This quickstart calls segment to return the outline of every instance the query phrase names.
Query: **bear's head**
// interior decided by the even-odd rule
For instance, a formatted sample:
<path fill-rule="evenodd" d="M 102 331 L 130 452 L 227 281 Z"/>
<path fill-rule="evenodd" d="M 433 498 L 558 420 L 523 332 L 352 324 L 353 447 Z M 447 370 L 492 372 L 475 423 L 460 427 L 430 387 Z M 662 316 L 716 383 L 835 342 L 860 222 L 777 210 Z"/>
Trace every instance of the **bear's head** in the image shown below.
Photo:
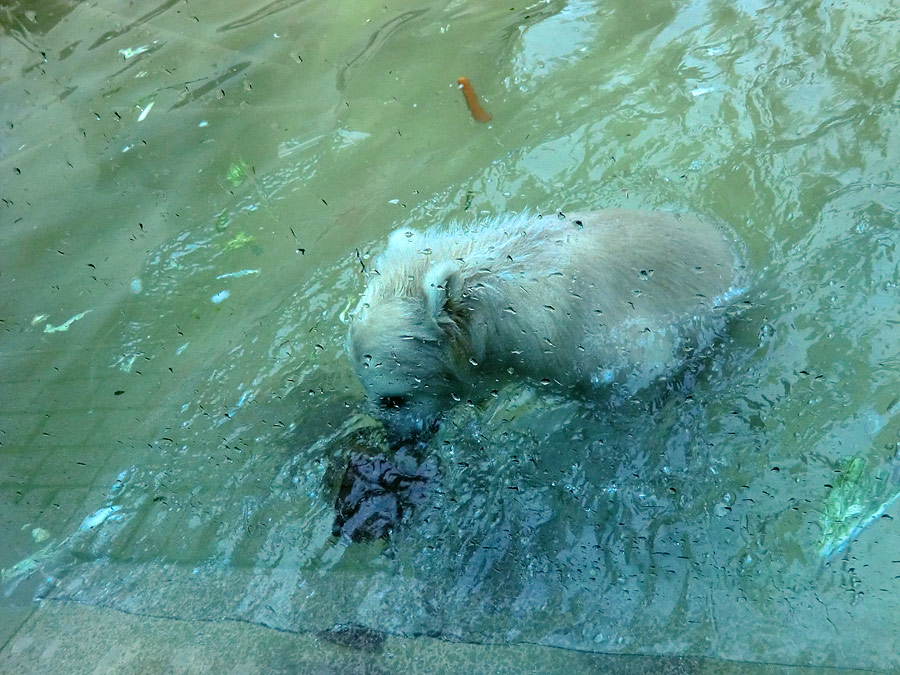
<path fill-rule="evenodd" d="M 440 414 L 462 398 L 469 389 L 467 371 L 471 369 L 463 328 L 465 311 L 463 285 L 458 263 L 441 262 L 422 266 L 386 269 L 371 279 L 353 315 L 348 334 L 347 347 L 355 371 L 365 390 L 374 415 L 383 422 L 393 440 L 404 442 L 432 431 Z"/>

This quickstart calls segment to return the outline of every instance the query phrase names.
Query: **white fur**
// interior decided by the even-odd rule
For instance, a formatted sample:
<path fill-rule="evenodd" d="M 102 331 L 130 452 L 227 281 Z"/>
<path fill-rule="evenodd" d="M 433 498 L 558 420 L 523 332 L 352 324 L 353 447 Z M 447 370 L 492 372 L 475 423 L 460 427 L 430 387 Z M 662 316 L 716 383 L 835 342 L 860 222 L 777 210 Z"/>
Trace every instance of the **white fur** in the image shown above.
<path fill-rule="evenodd" d="M 423 231 L 401 229 L 392 233 L 349 325 L 348 350 L 356 371 L 379 415 L 396 435 L 405 437 L 426 429 L 439 413 L 460 399 L 477 398 L 511 376 L 547 381 L 588 395 L 615 382 L 634 392 L 678 366 L 692 351 L 707 344 L 724 321 L 722 308 L 744 292 L 737 259 L 730 243 L 717 228 L 689 214 L 608 210 L 563 217 L 518 215 L 493 218 L 467 226 L 456 223 Z"/>

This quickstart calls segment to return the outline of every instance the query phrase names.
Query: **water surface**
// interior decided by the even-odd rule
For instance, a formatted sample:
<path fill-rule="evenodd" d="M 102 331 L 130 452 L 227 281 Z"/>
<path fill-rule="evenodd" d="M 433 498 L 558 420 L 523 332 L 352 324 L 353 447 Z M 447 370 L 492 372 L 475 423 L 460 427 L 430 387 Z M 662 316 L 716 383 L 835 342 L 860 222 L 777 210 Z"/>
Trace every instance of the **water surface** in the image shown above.
<path fill-rule="evenodd" d="M 0 206 L 0 482 L 4 603 L 21 608 L 38 596 L 187 619 L 238 619 L 300 633 L 348 623 L 400 635 L 500 643 L 527 642 L 589 651 L 890 670 L 900 668 L 900 596 L 898 510 L 900 207 L 900 12 L 893 3 L 541 2 L 528 6 L 398 2 L 335 3 L 309 0 L 291 3 L 14 3 L 0 12 L 0 170 L 3 202 Z M 440 470 L 440 487 L 384 542 L 349 544 L 331 536 L 334 501 L 365 405 L 343 350 L 345 313 L 364 287 L 363 268 L 394 228 L 529 209 L 542 212 L 614 206 L 692 211 L 722 223 L 744 241 L 753 278 L 751 302 L 685 386 L 657 407 L 639 403 L 612 411 L 539 392 L 506 393 L 483 410 L 461 409 L 429 449 Z M 467 75 L 493 118 L 487 125 L 472 120 L 455 85 Z"/>

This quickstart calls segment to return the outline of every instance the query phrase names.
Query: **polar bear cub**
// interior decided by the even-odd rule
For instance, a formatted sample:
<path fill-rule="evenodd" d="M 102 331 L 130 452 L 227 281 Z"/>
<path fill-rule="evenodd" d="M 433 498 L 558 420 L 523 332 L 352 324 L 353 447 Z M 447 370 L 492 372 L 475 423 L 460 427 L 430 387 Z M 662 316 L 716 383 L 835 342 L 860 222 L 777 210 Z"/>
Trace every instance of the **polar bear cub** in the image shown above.
<path fill-rule="evenodd" d="M 633 393 L 671 372 L 694 351 L 707 345 L 725 322 L 724 308 L 743 293 L 742 266 L 731 242 L 713 225 L 687 213 L 619 210 L 549 216 L 517 215 L 496 217 L 470 225 L 458 224 L 418 231 L 400 228 L 390 236 L 351 320 L 347 342 L 350 358 L 375 412 L 395 439 L 408 439 L 432 428 L 440 413 L 461 400 L 480 398 L 511 378 L 523 378 L 569 390 L 581 396 L 597 396 L 612 386 Z"/>

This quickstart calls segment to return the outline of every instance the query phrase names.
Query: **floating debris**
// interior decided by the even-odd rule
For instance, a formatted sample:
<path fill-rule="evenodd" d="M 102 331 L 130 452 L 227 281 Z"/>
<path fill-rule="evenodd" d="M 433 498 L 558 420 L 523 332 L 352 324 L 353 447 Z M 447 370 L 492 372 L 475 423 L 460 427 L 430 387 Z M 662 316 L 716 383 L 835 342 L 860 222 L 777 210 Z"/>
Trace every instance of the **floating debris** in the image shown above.
<path fill-rule="evenodd" d="M 255 244 L 255 237 L 244 232 L 239 232 L 230 240 L 224 244 L 223 249 L 224 251 L 234 250 L 249 245 Z"/>
<path fill-rule="evenodd" d="M 51 537 L 50 533 L 43 528 L 39 527 L 34 527 L 31 531 L 32 539 L 37 543 L 41 543 L 45 541 Z"/>
<path fill-rule="evenodd" d="M 150 49 L 149 45 L 144 45 L 134 48 L 125 48 L 118 50 L 118 53 L 122 55 L 125 60 L 128 60 L 145 52 Z"/>
<path fill-rule="evenodd" d="M 479 122 L 484 123 L 488 122 L 492 119 L 492 115 L 485 110 L 480 104 L 477 96 L 472 86 L 467 77 L 464 76 L 457 79 L 458 86 L 462 91 L 467 105 L 474 119 Z"/>
<path fill-rule="evenodd" d="M 132 367 L 138 356 L 138 354 L 124 354 L 116 359 L 113 365 L 118 367 L 122 372 L 130 372 Z"/>
<path fill-rule="evenodd" d="M 900 490 L 893 484 L 893 493 L 884 497 L 885 489 L 892 485 L 888 471 L 866 471 L 868 461 L 863 457 L 857 456 L 852 458 L 845 464 L 826 501 L 825 506 L 820 518 L 822 533 L 817 543 L 819 555 L 824 558 L 843 550 L 849 543 L 867 527 L 884 514 L 886 510 L 900 498 Z"/>
<path fill-rule="evenodd" d="M 215 294 L 211 297 L 211 301 L 215 304 L 219 304 L 225 300 L 230 296 L 230 290 L 224 290 Z"/>
<path fill-rule="evenodd" d="M 233 187 L 236 187 L 243 183 L 247 176 L 250 170 L 249 165 L 244 160 L 240 160 L 231 164 L 226 174 L 226 178 Z"/>
<path fill-rule="evenodd" d="M 238 278 L 251 275 L 260 274 L 260 270 L 256 269 L 243 269 L 245 270 L 234 271 L 236 272 L 225 273 L 217 276 L 216 279 L 234 278 Z"/>
<path fill-rule="evenodd" d="M 85 316 L 93 310 L 87 310 L 73 316 L 65 322 L 55 327 L 48 323 L 46 324 L 43 333 L 49 333 L 64 332 L 68 330 L 71 325 Z"/>
<path fill-rule="evenodd" d="M 80 531 L 84 531 L 91 530 L 104 522 L 122 508 L 118 505 L 111 505 L 99 509 L 84 519 L 78 529 Z M 121 518 L 121 515 L 114 518 L 117 519 Z"/>
<path fill-rule="evenodd" d="M 335 147 L 341 149 L 355 145 L 371 136 L 369 133 L 360 131 L 354 131 L 346 129 L 340 129 L 334 134 L 335 138 Z"/>
<path fill-rule="evenodd" d="M 155 102 L 156 101 L 151 101 L 142 109 L 137 121 L 139 122 L 143 121 L 147 117 Z"/>

